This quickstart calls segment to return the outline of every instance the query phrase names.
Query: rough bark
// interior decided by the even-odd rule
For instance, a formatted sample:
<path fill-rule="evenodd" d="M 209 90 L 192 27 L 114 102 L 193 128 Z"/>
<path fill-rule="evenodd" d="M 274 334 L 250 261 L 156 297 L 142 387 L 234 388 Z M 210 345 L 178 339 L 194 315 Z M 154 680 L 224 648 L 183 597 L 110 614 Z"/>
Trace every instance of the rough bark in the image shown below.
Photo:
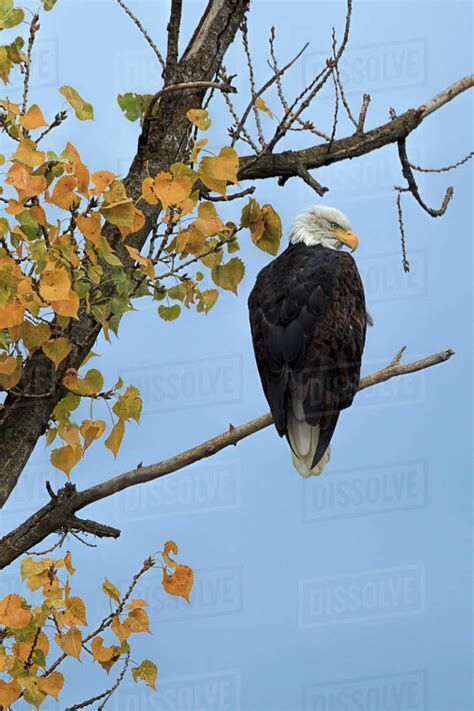
<path fill-rule="evenodd" d="M 40 352 L 36 352 L 25 366 L 22 378 L 16 389 L 22 396 L 9 394 L 0 415 L 0 509 L 4 504 L 12 491 L 39 438 L 44 432 L 53 409 L 65 392 L 60 380 L 67 367 L 78 368 L 93 345 L 101 329 L 100 325 L 90 316 L 83 315 L 80 321 L 74 323 L 68 335 L 73 345 L 70 355 L 56 372 L 51 361 Z M 182 157 L 186 144 L 186 138 L 189 124 L 186 118 L 186 110 L 199 106 L 205 89 L 166 94 L 161 99 L 156 115 L 146 123 L 138 142 L 137 152 L 125 181 L 128 195 L 136 200 L 140 195 L 142 182 L 148 171 L 153 174 L 167 168 Z M 198 26 L 188 46 L 173 72 L 172 81 L 209 81 L 213 79 L 248 7 L 249 0 L 210 0 Z M 128 244 L 141 248 L 145 242 L 161 208 L 144 203 L 141 207 L 146 219 L 144 228 L 128 240 Z M 107 239 L 114 240 L 116 234 L 112 225 L 106 225 Z M 121 254 L 124 262 L 127 254 Z"/>

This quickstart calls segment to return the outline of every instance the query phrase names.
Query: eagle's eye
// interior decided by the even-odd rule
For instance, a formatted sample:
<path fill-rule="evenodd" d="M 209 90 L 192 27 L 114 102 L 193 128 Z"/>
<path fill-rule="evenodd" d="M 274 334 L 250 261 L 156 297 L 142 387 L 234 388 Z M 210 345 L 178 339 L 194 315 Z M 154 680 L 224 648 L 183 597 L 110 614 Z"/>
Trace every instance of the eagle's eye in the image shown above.
<path fill-rule="evenodd" d="M 332 221 L 330 225 L 332 229 L 339 229 L 339 225 L 337 223 L 333 222 Z"/>

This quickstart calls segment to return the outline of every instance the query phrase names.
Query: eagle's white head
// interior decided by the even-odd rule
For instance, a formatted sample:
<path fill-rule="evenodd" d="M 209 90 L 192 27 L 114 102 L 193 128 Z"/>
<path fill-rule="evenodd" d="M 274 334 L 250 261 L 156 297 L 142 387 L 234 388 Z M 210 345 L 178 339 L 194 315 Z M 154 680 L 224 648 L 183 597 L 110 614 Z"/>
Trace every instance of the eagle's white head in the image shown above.
<path fill-rule="evenodd" d="M 334 249 L 339 249 L 344 245 L 349 246 L 353 252 L 358 247 L 358 239 L 352 231 L 351 226 L 345 214 L 338 209 L 324 205 L 314 205 L 298 215 L 291 226 L 289 237 L 290 243 L 294 244 L 302 242 L 308 246 L 320 245 Z"/>

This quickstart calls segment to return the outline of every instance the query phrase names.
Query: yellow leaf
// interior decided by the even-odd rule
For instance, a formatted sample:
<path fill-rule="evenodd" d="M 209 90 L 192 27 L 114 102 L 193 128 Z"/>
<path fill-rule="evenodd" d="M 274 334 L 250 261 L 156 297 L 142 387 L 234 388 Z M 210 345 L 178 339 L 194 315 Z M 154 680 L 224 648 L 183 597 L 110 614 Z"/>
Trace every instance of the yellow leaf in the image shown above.
<path fill-rule="evenodd" d="M 135 682 L 139 679 L 143 680 L 146 685 L 156 690 L 156 686 L 155 685 L 158 671 L 156 665 L 152 661 L 145 659 L 138 667 L 132 668 L 132 675 Z"/>
<path fill-rule="evenodd" d="M 15 299 L 6 303 L 2 306 L 0 306 L 0 328 L 11 328 L 20 324 L 23 322 L 25 309 L 23 305 L 15 297 Z"/>
<path fill-rule="evenodd" d="M 162 583 L 165 590 L 170 595 L 183 597 L 189 604 L 189 596 L 193 583 L 193 571 L 189 566 L 177 564 L 172 574 L 170 576 L 164 568 L 163 571 L 163 578 Z"/>
<path fill-rule="evenodd" d="M 94 440 L 100 438 L 105 430 L 106 425 L 105 421 L 101 420 L 84 420 L 80 428 L 80 431 L 83 437 L 84 441 L 84 450 L 87 449 Z"/>
<path fill-rule="evenodd" d="M 13 160 L 23 163 L 27 166 L 34 168 L 39 166 L 45 161 L 45 153 L 37 150 L 35 142 L 27 138 L 23 138 L 19 144 L 18 147 L 13 156 Z"/>
<path fill-rule="evenodd" d="M 75 569 L 72 564 L 72 558 L 71 553 L 72 552 L 68 551 L 64 559 L 64 563 L 67 570 L 70 575 L 74 575 Z M 71 600 L 73 599 L 72 597 Z"/>
<path fill-rule="evenodd" d="M 44 118 L 40 108 L 37 104 L 32 104 L 25 114 L 20 117 L 20 123 L 25 129 L 30 130 L 36 129 L 40 127 L 48 125 Z"/>
<path fill-rule="evenodd" d="M 120 593 L 116 586 L 112 583 L 106 578 L 102 586 L 103 592 L 109 597 L 118 603 L 120 603 Z"/>
<path fill-rule="evenodd" d="M 91 645 L 91 649 L 93 657 L 96 661 L 103 662 L 109 661 L 116 655 L 119 650 L 119 648 L 115 646 L 111 646 L 107 647 L 103 646 L 103 637 L 97 635 L 92 641 Z"/>
<path fill-rule="evenodd" d="M 82 99 L 76 90 L 72 87 L 64 85 L 59 90 L 61 94 L 65 97 L 72 107 L 77 118 L 81 120 L 92 120 L 94 117 L 93 109 L 92 105 Z"/>
<path fill-rule="evenodd" d="M 64 683 L 64 679 L 63 674 L 59 672 L 53 671 L 46 677 L 39 677 L 36 682 L 39 689 L 43 694 L 51 696 L 57 700 L 59 694 L 62 688 Z"/>
<path fill-rule="evenodd" d="M 51 301 L 51 306 L 54 312 L 58 315 L 75 318 L 76 320 L 78 317 L 78 311 L 80 304 L 79 298 L 76 292 L 72 289 L 69 291 L 68 298 L 55 301 Z"/>
<path fill-rule="evenodd" d="M 140 609 L 148 606 L 148 604 L 145 600 L 141 599 L 132 599 L 130 603 L 127 603 L 126 608 L 132 610 L 136 609 Z"/>
<path fill-rule="evenodd" d="M 264 100 L 260 97 L 256 100 L 255 104 L 256 108 L 261 111 L 265 113 L 271 118 L 273 118 L 273 114 L 272 112 L 267 106 Z"/>
<path fill-rule="evenodd" d="M 235 150 L 230 147 L 223 147 L 217 157 L 206 157 L 202 158 L 198 174 L 203 183 L 210 189 L 223 195 L 226 195 L 226 187 L 228 181 L 238 185 L 237 175 L 239 167 L 239 159 Z"/>
<path fill-rule="evenodd" d="M 71 290 L 71 283 L 69 275 L 65 268 L 56 266 L 53 262 L 48 262 L 41 276 L 39 289 L 41 297 L 50 302 L 58 301 L 69 298 L 69 294 Z"/>
<path fill-rule="evenodd" d="M 215 289 L 210 289 L 198 293 L 198 299 L 197 312 L 204 312 L 207 314 L 215 304 L 218 298 L 219 292 Z"/>
<path fill-rule="evenodd" d="M 86 625 L 86 614 L 85 605 L 82 599 L 78 597 L 70 596 L 67 601 L 65 610 L 69 619 L 67 623 L 69 625 Z"/>
<path fill-rule="evenodd" d="M 58 645 L 67 656 L 72 656 L 78 659 L 80 658 L 82 641 L 82 633 L 77 627 L 73 626 L 65 634 L 56 634 L 55 639 Z"/>
<path fill-rule="evenodd" d="M 149 622 L 147 613 L 143 609 L 139 608 L 131 611 L 125 621 L 125 623 L 129 628 L 131 632 L 136 633 L 146 632 L 151 633 L 149 626 Z"/>
<path fill-rule="evenodd" d="M 9 594 L 0 601 L 0 625 L 6 626 L 15 629 L 21 629 L 27 626 L 30 622 L 32 617 L 30 610 L 23 606 L 24 600 L 16 594 Z"/>
<path fill-rule="evenodd" d="M 245 267 L 241 259 L 237 257 L 233 257 L 228 263 L 222 265 L 218 264 L 213 267 L 211 272 L 212 278 L 216 285 L 226 290 L 229 290 L 237 294 L 237 288 L 243 277 L 245 272 Z"/>
<path fill-rule="evenodd" d="M 76 445 L 75 447 L 68 444 L 56 449 L 51 452 L 51 463 L 58 469 L 64 472 L 68 478 L 71 470 L 80 460 L 82 456 L 82 448 Z"/>
<path fill-rule="evenodd" d="M 204 236 L 213 236 L 224 228 L 224 224 L 217 212 L 214 204 L 210 202 L 203 202 L 199 204 L 198 211 L 198 216 L 193 224 Z"/>
<path fill-rule="evenodd" d="M 111 432 L 107 438 L 104 443 L 107 448 L 111 451 L 115 458 L 122 442 L 123 434 L 125 430 L 125 426 L 123 420 L 119 420 L 114 426 Z"/>
<path fill-rule="evenodd" d="M 189 109 L 186 115 L 188 119 L 192 124 L 197 126 L 201 130 L 205 131 L 209 128 L 212 122 L 208 115 L 208 111 L 203 109 Z"/>
<path fill-rule="evenodd" d="M 19 697 L 21 693 L 21 687 L 19 683 L 15 680 L 7 682 L 0 680 L 0 705 L 6 709 L 10 707 Z"/>
<path fill-rule="evenodd" d="M 54 362 L 56 369 L 59 365 L 69 354 L 71 349 L 71 343 L 66 337 L 60 337 L 59 338 L 50 340 L 42 344 L 42 350 L 48 358 Z"/>
<path fill-rule="evenodd" d="M 171 205 L 179 206 L 191 193 L 193 184 L 191 178 L 185 175 L 176 177 L 168 172 L 161 172 L 155 176 L 153 187 L 153 191 L 162 204 L 163 209 L 167 208 Z"/>

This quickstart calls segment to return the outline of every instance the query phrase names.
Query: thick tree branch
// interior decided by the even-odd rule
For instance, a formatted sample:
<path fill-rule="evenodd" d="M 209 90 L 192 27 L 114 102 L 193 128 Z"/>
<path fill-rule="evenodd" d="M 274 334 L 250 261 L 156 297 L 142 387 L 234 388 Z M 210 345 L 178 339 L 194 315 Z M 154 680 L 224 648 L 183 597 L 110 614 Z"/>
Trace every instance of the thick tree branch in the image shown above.
<path fill-rule="evenodd" d="M 240 158 L 239 180 L 262 179 L 276 177 L 290 177 L 297 176 L 302 167 L 309 170 L 327 166 L 340 161 L 357 157 L 404 139 L 421 124 L 426 117 L 446 104 L 461 93 L 474 86 L 474 73 L 458 81 L 418 108 L 408 110 L 399 116 L 395 116 L 388 122 L 371 130 L 333 141 L 329 153 L 327 145 L 323 144 L 302 150 L 244 156 Z"/>
<path fill-rule="evenodd" d="M 78 368 L 93 346 L 102 326 L 91 316 L 84 314 L 71 325 L 68 335 L 72 345 L 70 354 L 56 371 L 53 363 L 39 350 L 35 351 L 24 367 L 17 389 L 22 395 L 9 394 L 0 413 L 0 509 L 10 495 L 39 437 L 44 433 L 53 409 L 66 393 L 61 381 L 66 368 Z M 206 88 L 197 88 L 190 91 L 172 91 L 161 96 L 155 120 L 146 122 L 139 140 L 136 154 L 124 183 L 129 196 L 136 201 L 140 198 L 142 181 L 147 175 L 168 169 L 171 164 L 183 158 L 187 148 L 189 122 L 185 116 L 189 109 L 199 107 Z M 249 0 L 209 0 L 207 7 L 189 44 L 178 64 L 174 75 L 178 83 L 209 82 L 213 80 L 248 8 Z M 127 241 L 130 246 L 141 249 L 157 220 L 161 206 L 144 204 L 142 206 L 146 224 Z M 116 245 L 123 263 L 130 264 L 129 255 L 120 243 L 120 235 L 112 225 L 107 224 L 103 231 L 106 238 Z M 114 290 L 110 279 L 107 285 L 102 286 L 104 296 L 108 295 L 107 290 Z M 52 393 L 44 398 L 30 398 L 39 393 Z"/>
<path fill-rule="evenodd" d="M 82 491 L 77 491 L 72 484 L 68 484 L 46 505 L 18 527 L 0 540 L 0 569 L 4 568 L 21 555 L 35 546 L 50 534 L 67 527 L 67 523 L 74 519 L 76 512 L 95 502 L 111 496 L 130 487 L 149 482 L 184 468 L 197 461 L 214 455 L 218 452 L 269 426 L 272 422 L 272 415 L 268 413 L 237 427 L 230 426 L 227 431 L 199 445 L 168 459 L 149 466 L 143 466 L 115 477 Z M 400 364 L 401 352 L 384 368 L 361 379 L 359 390 L 384 382 L 394 377 L 415 372 L 449 360 L 454 353 L 449 349 L 406 364 Z"/>

